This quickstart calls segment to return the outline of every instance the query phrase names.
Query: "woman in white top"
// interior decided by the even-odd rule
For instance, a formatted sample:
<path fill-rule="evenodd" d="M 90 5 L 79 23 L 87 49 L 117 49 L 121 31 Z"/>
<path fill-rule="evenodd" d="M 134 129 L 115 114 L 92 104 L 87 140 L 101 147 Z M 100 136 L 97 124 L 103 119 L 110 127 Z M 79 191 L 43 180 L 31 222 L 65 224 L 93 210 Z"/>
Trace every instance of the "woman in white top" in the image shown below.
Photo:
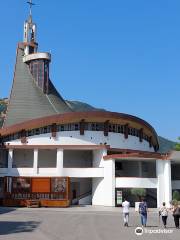
<path fill-rule="evenodd" d="M 122 202 L 123 214 L 124 226 L 128 227 L 129 217 L 129 212 L 130 204 L 125 198 L 123 204 Z"/>
<path fill-rule="evenodd" d="M 166 228 L 168 215 L 168 207 L 167 209 L 166 205 L 164 201 L 160 210 L 160 215 L 162 216 L 162 220 L 164 227 L 165 228 Z"/>

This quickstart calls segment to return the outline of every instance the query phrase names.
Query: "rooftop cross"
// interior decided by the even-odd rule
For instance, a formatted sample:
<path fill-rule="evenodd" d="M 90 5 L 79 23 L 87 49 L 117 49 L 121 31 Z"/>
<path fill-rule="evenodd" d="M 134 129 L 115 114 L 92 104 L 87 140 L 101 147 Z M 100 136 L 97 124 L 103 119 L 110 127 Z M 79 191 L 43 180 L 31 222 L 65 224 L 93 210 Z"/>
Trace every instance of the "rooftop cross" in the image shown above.
<path fill-rule="evenodd" d="M 27 3 L 29 4 L 30 10 L 30 16 L 32 16 L 32 6 L 35 5 L 32 1 L 33 0 L 29 0 Z"/>

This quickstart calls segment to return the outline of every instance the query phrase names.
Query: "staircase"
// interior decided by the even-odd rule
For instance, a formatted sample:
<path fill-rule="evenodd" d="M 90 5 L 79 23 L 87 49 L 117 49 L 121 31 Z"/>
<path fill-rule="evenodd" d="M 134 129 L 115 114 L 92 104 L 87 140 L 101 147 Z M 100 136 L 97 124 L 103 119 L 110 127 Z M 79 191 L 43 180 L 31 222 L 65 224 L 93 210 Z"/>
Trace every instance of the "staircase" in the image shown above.
<path fill-rule="evenodd" d="M 40 207 L 40 203 L 39 200 L 27 200 L 27 207 L 30 208 L 39 208 Z"/>
<path fill-rule="evenodd" d="M 87 202 L 89 203 L 87 203 L 88 205 L 92 203 L 91 202 L 89 199 L 92 199 L 92 191 L 89 191 L 85 193 L 78 196 L 74 199 L 72 199 L 72 205 L 84 205 L 84 201 Z"/>

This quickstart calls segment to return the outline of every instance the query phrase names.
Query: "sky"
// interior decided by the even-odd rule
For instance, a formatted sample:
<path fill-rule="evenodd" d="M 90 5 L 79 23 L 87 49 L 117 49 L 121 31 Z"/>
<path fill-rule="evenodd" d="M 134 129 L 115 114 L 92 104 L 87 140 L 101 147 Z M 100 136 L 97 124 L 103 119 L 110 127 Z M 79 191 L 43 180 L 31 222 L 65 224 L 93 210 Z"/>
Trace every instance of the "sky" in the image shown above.
<path fill-rule="evenodd" d="M 99 108 L 103 108 L 110 111 L 126 113 L 137 116 L 149 122 L 155 129 L 158 134 L 171 140 L 176 140 L 180 133 L 180 0 L 93 0 L 89 1 L 79 0 L 33 0 L 37 4 L 33 8 L 33 20 L 37 24 L 39 51 L 51 51 L 52 59 L 50 70 L 51 79 L 58 90 L 65 99 L 82 101 Z M 13 77 L 17 43 L 23 41 L 23 24 L 29 13 L 28 6 L 25 0 L 8 0 L 0 2 L 0 21 L 1 25 L 0 38 L 0 97 L 9 97 Z"/>

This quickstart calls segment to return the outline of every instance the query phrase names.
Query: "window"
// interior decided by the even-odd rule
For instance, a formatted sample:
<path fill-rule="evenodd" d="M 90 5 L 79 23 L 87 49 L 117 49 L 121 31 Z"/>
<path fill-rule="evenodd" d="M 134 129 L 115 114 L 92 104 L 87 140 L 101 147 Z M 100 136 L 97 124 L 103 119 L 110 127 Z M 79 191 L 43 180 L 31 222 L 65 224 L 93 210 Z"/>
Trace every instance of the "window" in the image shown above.
<path fill-rule="evenodd" d="M 123 162 L 116 162 L 115 165 L 115 170 L 123 170 L 122 163 Z"/>
<path fill-rule="evenodd" d="M 75 124 L 75 131 L 79 130 L 79 124 Z"/>
<path fill-rule="evenodd" d="M 0 168 L 7 168 L 8 166 L 8 151 L 4 149 L 0 149 Z"/>
<path fill-rule="evenodd" d="M 112 132 L 116 132 L 116 125 L 112 125 Z"/>
<path fill-rule="evenodd" d="M 96 124 L 92 123 L 91 128 L 92 131 L 95 131 L 95 125 Z"/>
<path fill-rule="evenodd" d="M 40 87 L 43 92 L 47 92 L 48 83 L 49 77 L 49 70 L 48 72 L 49 66 L 49 62 L 45 60 L 35 60 L 31 62 L 30 63 L 29 68 L 33 77 L 36 82 L 38 86 L 39 87 Z"/>

